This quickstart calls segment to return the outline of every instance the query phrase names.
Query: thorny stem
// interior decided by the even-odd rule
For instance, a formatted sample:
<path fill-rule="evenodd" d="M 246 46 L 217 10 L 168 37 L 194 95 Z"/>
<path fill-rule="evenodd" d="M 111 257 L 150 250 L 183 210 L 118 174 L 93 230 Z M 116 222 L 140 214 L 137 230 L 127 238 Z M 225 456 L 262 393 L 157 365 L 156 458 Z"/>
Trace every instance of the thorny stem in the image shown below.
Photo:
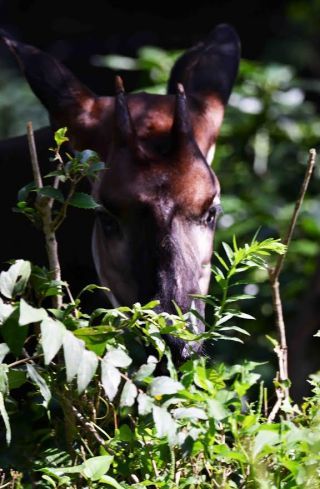
<path fill-rule="evenodd" d="M 49 264 L 49 268 L 55 281 L 61 281 L 61 271 L 58 253 L 58 245 L 52 219 L 51 205 L 51 200 L 38 194 L 36 200 L 36 207 L 40 215 L 42 224 L 42 228 L 45 238 L 46 248 Z M 29 147 L 32 165 L 33 174 L 36 186 L 38 189 L 43 187 L 41 174 L 37 154 L 33 130 L 32 122 L 27 122 L 27 131 Z M 62 297 L 60 294 L 52 297 L 53 307 L 60 309 L 62 305 Z"/>
<path fill-rule="evenodd" d="M 278 257 L 275 267 L 269 270 L 269 277 L 272 290 L 272 299 L 276 320 L 276 324 L 279 337 L 279 344 L 275 349 L 278 358 L 279 372 L 279 380 L 283 384 L 276 388 L 277 400 L 268 417 L 269 422 L 273 420 L 281 407 L 283 400 L 289 399 L 288 377 L 288 357 L 286 335 L 285 327 L 279 282 L 279 278 L 288 250 L 303 202 L 314 168 L 316 159 L 316 149 L 310 149 L 308 158 L 307 167 L 298 197 L 296 201 L 294 209 L 287 233 L 283 241 L 287 247 L 285 253 Z"/>

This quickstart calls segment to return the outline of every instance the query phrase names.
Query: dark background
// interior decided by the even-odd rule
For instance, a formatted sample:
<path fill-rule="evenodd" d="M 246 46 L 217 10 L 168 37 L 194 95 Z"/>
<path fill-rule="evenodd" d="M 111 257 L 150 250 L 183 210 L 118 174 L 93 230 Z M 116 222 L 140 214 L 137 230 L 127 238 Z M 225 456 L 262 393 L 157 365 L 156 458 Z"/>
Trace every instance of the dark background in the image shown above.
<path fill-rule="evenodd" d="M 131 2 L 127 5 L 121 2 L 91 0 L 90 2 L 61 1 L 49 2 L 42 0 L 1 0 L 0 5 L 0 17 L 2 26 L 21 40 L 37 46 L 56 56 L 78 74 L 80 78 L 98 92 L 102 94 L 112 90 L 112 81 L 107 78 L 105 69 L 91 66 L 90 59 L 92 55 L 115 53 L 132 56 L 136 54 L 138 48 L 144 45 L 154 45 L 169 49 L 183 49 L 189 47 L 203 37 L 217 24 L 223 22 L 231 23 L 237 30 L 241 39 L 244 57 L 250 59 L 271 58 L 274 54 L 279 61 L 285 56 L 283 43 L 290 30 L 290 22 L 287 17 L 288 3 L 283 0 L 245 1 L 233 0 L 202 2 L 190 2 L 189 6 L 179 2 L 154 2 L 147 7 L 141 2 Z M 131 73 L 128 89 L 134 88 L 135 78 Z"/>

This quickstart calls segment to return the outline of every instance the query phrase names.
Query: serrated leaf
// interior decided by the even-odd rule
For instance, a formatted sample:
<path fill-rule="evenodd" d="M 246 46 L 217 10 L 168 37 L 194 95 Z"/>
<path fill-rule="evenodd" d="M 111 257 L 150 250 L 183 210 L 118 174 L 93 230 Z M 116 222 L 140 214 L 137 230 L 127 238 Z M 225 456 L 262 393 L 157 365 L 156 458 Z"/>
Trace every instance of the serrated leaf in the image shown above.
<path fill-rule="evenodd" d="M 165 408 L 154 405 L 152 410 L 153 412 L 153 417 L 157 432 L 159 438 L 167 437 L 170 445 L 174 444 L 176 441 L 176 436 L 177 426 L 175 422 L 170 414 Z"/>
<path fill-rule="evenodd" d="M 96 371 L 98 364 L 98 357 L 94 352 L 84 349 L 82 355 L 81 360 L 77 374 L 77 388 L 79 393 L 82 393 L 86 388 L 92 379 Z"/>
<path fill-rule="evenodd" d="M 191 407 L 189 408 L 178 408 L 173 411 L 173 416 L 177 419 L 199 419 L 204 420 L 208 419 L 208 417 L 204 410 L 199 408 Z"/>
<path fill-rule="evenodd" d="M 112 364 L 105 359 L 103 359 L 101 363 L 101 381 L 104 388 L 106 395 L 112 402 L 118 392 L 119 384 L 120 386 L 121 376 L 119 370 Z"/>
<path fill-rule="evenodd" d="M 49 388 L 46 382 L 43 377 L 39 374 L 35 367 L 32 364 L 28 363 L 27 366 L 27 372 L 30 379 L 37 385 L 44 400 L 43 405 L 47 408 L 50 400 L 51 398 L 51 393 Z"/>
<path fill-rule="evenodd" d="M 81 472 L 86 477 L 91 481 L 95 481 L 100 479 L 104 475 L 108 472 L 109 469 L 114 457 L 109 455 L 103 455 L 101 456 L 94 457 L 87 460 L 82 464 L 83 468 Z"/>
<path fill-rule="evenodd" d="M 18 260 L 6 271 L 2 271 L 0 274 L 0 293 L 7 298 L 12 299 L 18 293 L 22 293 L 30 276 L 31 271 L 31 267 L 30 262 L 23 260 Z"/>
<path fill-rule="evenodd" d="M 154 403 L 154 399 L 142 392 L 140 392 L 137 399 L 138 405 L 138 411 L 140 415 L 145 415 L 149 414 L 152 410 L 152 408 Z"/>
<path fill-rule="evenodd" d="M 63 338 L 66 330 L 65 326 L 59 321 L 55 319 L 48 317 L 42 321 L 40 326 L 41 330 L 41 343 L 44 354 L 45 364 L 48 365 L 59 351 L 61 347 L 63 342 Z"/>
<path fill-rule="evenodd" d="M 118 349 L 111 349 L 105 354 L 104 359 L 115 367 L 125 368 L 129 366 L 132 362 L 132 359 L 120 348 L 116 348 Z"/>
<path fill-rule="evenodd" d="M 67 382 L 71 382 L 77 373 L 79 369 L 80 364 L 82 361 L 82 356 L 85 349 L 85 345 L 83 341 L 75 337 L 71 331 L 66 331 L 63 337 L 63 346 L 64 356 L 66 368 L 66 372 Z"/>
<path fill-rule="evenodd" d="M 8 414 L 7 413 L 4 400 L 4 397 L 1 391 L 0 393 L 0 414 L 4 422 L 4 423 L 6 430 L 6 439 L 7 445 L 10 445 L 11 441 L 11 428 Z"/>
<path fill-rule="evenodd" d="M 161 376 L 156 378 L 152 381 L 152 382 L 150 386 L 150 394 L 153 396 L 159 396 L 169 394 L 174 394 L 184 389 L 184 386 L 179 382 L 174 380 L 169 377 L 165 376 Z"/>
<path fill-rule="evenodd" d="M 120 399 L 120 406 L 123 407 L 127 406 L 130 407 L 134 404 L 136 398 L 138 393 L 137 387 L 135 385 L 131 380 L 127 380 L 123 388 Z"/>
<path fill-rule="evenodd" d="M 22 298 L 21 298 L 20 302 L 20 306 L 19 325 L 22 326 L 29 324 L 38 322 L 43 320 L 47 318 L 48 316 L 47 312 L 42 308 L 35 308 L 31 306 Z"/>
<path fill-rule="evenodd" d="M 81 192 L 76 192 L 72 197 L 69 202 L 70 205 L 74 207 L 85 209 L 94 209 L 98 207 L 99 207 L 99 205 L 94 199 L 91 195 Z"/>

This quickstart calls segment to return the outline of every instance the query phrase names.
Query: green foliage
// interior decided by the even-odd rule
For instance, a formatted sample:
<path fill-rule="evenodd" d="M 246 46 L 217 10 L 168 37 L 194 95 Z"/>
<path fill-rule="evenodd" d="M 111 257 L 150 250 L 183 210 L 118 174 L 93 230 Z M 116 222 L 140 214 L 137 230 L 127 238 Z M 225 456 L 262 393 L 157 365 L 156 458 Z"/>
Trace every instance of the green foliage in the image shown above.
<path fill-rule="evenodd" d="M 162 334 L 169 333 L 190 341 L 197 339 L 187 326 L 192 313 L 173 315 L 155 312 L 156 303 L 111 309 L 98 309 L 89 316 L 81 310 L 80 298 L 72 303 L 64 303 L 61 310 L 48 309 L 33 303 L 31 298 L 42 295 L 42 281 L 36 282 L 31 295 L 32 276 L 39 271 L 28 262 L 18 260 L 0 275 L 0 305 L 1 333 L 10 324 L 6 342 L 0 345 L 0 410 L 9 447 L 0 451 L 0 463 L 4 469 L 14 465 L 19 471 L 23 487 L 112 487 L 119 488 L 152 486 L 158 488 L 197 487 L 269 487 L 293 488 L 318 480 L 319 460 L 317 448 L 320 442 L 318 413 L 320 386 L 318 377 L 314 375 L 311 381 L 315 394 L 299 408 L 288 403 L 282 406 L 283 417 L 276 423 L 267 423 L 267 395 L 260 379 L 259 364 L 252 362 L 230 365 L 213 363 L 205 358 L 192 358 L 176 369 Z M 249 244 L 241 246 L 233 239 L 232 247 L 224 243 L 225 256 L 216 253 L 217 263 L 213 269 L 214 278 L 221 291 L 220 297 L 204 297 L 215 306 L 215 321 L 199 339 L 239 339 L 236 335 L 247 331 L 227 322 L 250 319 L 235 306 L 248 296 L 231 294 L 234 285 L 245 287 L 247 273 L 253 268 L 266 269 L 271 253 L 284 253 L 285 247 L 277 240 L 268 239 L 260 242 L 254 237 Z M 24 341 L 18 352 L 9 347 L 18 330 L 25 330 Z M 32 449 L 28 451 L 29 440 L 26 430 L 32 428 Z M 23 399 L 23 418 L 29 417 L 28 427 L 21 418 L 20 400 Z M 17 457 L 17 449 L 29 455 Z M 50 273 L 42 271 L 50 282 Z M 254 392 L 257 400 L 250 400 Z"/>
<path fill-rule="evenodd" d="M 46 307 L 48 298 L 59 294 L 66 284 L 54 281 L 49 272 L 19 259 L 0 275 L 0 361 L 0 413 L 4 426 L 0 451 L 1 483 L 16 488 L 101 487 L 130 488 L 260 488 L 318 488 L 320 473 L 319 448 L 320 377 L 316 373 L 309 378 L 313 394 L 299 406 L 284 401 L 277 422 L 268 422 L 275 391 L 265 388 L 261 377 L 266 365 L 259 362 L 234 360 L 230 341 L 223 357 L 231 356 L 230 364 L 218 362 L 221 340 L 241 342 L 249 328 L 257 331 L 252 342 L 249 337 L 243 348 L 248 358 L 255 358 L 266 333 L 273 327 L 269 290 L 265 284 L 270 253 L 284 253 L 284 245 L 268 236 L 281 234 L 286 227 L 305 167 L 306 150 L 318 142 L 320 123 L 314 103 L 306 100 L 306 90 L 311 86 L 297 78 L 292 68 L 282 65 L 242 62 L 238 84 L 230 102 L 215 159 L 215 167 L 223 186 L 223 206 L 225 212 L 220 221 L 217 237 L 220 242 L 213 267 L 213 292 L 202 298 L 214 311 L 206 319 L 206 332 L 200 337 L 189 331 L 187 326 L 195 311 L 174 315 L 155 312 L 156 303 L 108 310 L 100 308 L 89 315 L 82 311 L 80 297 L 56 310 Z M 52 182 L 36 192 L 44 198 L 53 199 L 55 223 L 59 223 L 69 204 L 92 209 L 95 205 L 90 197 L 75 191 L 80 178 L 95 176 L 104 166 L 93 152 L 85 151 L 63 161 L 59 150 L 67 139 L 65 128 L 56 133 L 53 157 L 59 167 L 47 176 Z M 318 172 L 288 256 L 288 267 L 283 274 L 284 305 L 291 304 L 291 314 L 297 310 L 292 299 L 301 296 L 319 251 L 319 204 L 317 196 Z M 176 55 L 145 48 L 136 60 L 119 58 L 95 61 L 119 68 L 144 70 L 143 84 L 163 93 L 168 71 Z M 162 334 L 171 334 L 190 342 L 201 339 L 214 343 L 214 362 L 208 358 L 193 358 L 175 369 Z M 37 209 L 33 207 L 34 183 L 20 190 L 18 209 L 37 224 Z M 261 241 L 249 238 L 262 222 Z M 248 245 L 240 246 L 235 238 L 228 246 L 233 234 Z M 264 347 L 260 356 L 265 362 L 267 354 Z"/>
<path fill-rule="evenodd" d="M 99 207 L 92 196 L 86 193 L 76 191 L 77 187 L 82 180 L 86 178 L 94 179 L 100 171 L 105 170 L 105 166 L 95 151 L 87 150 L 76 152 L 74 158 L 67 153 L 63 158 L 61 151 L 61 146 L 69 140 L 66 134 L 68 128 L 61 128 L 56 131 L 54 137 L 57 146 L 49 149 L 54 155 L 52 160 L 56 165 L 56 169 L 43 177 L 46 180 L 52 183 L 36 188 L 34 181 L 21 188 L 18 194 L 18 201 L 16 211 L 22 213 L 38 227 L 42 227 L 42 208 L 50 200 L 53 205 L 51 224 L 52 231 L 56 231 L 60 226 L 66 217 L 68 206 L 91 210 Z M 36 199 L 33 198 L 36 193 Z M 67 161 L 63 160 L 67 157 Z"/>

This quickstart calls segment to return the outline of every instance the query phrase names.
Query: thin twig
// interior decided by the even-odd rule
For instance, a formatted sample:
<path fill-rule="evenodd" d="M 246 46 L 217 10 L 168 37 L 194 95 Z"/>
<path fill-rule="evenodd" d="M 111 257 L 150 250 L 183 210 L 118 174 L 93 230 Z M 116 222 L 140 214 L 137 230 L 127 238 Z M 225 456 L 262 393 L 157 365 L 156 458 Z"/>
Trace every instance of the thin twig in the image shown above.
<path fill-rule="evenodd" d="M 73 405 L 70 405 L 71 409 L 75 417 L 80 423 L 82 425 L 86 432 L 91 434 L 101 446 L 105 444 L 105 440 L 98 434 L 95 428 L 90 421 L 89 422 L 79 410 Z"/>
<path fill-rule="evenodd" d="M 35 142 L 33 130 L 32 123 L 30 120 L 27 124 L 27 135 L 30 154 L 33 174 L 36 187 L 37 188 L 42 188 L 43 186 L 42 178 L 39 165 L 38 159 Z"/>
<path fill-rule="evenodd" d="M 288 230 L 285 238 L 282 242 L 288 247 L 291 241 L 296 224 L 299 213 L 301 209 L 306 192 L 314 169 L 317 154 L 315 149 L 310 149 L 308 158 L 307 167 L 304 178 L 297 201 L 296 201 L 294 210 Z M 279 255 L 276 265 L 273 272 L 273 278 L 274 280 L 278 278 L 280 274 L 287 252 L 282 255 Z"/>
<path fill-rule="evenodd" d="M 49 264 L 49 268 L 54 280 L 61 281 L 61 271 L 58 253 L 58 245 L 52 220 L 51 203 L 51 199 L 37 195 L 36 202 L 36 207 L 41 217 L 42 227 L 45 238 L 46 247 Z M 32 167 L 35 184 L 38 189 L 43 187 L 41 174 L 37 154 L 33 130 L 32 123 L 28 122 L 27 127 L 27 131 L 29 147 L 31 157 Z M 62 298 L 60 294 L 52 298 L 54 308 L 61 308 L 62 304 Z"/>
<path fill-rule="evenodd" d="M 287 247 L 285 253 L 278 257 L 275 267 L 269 270 L 269 275 L 272 292 L 272 298 L 276 321 L 276 324 L 279 337 L 279 344 L 275 349 L 278 358 L 279 372 L 279 386 L 276 387 L 277 401 L 270 413 L 268 419 L 269 422 L 273 420 L 281 407 L 283 399 L 289 400 L 288 373 L 288 356 L 286 336 L 284 317 L 280 291 L 279 278 L 288 250 L 303 202 L 315 164 L 316 158 L 316 149 L 310 149 L 308 158 L 307 167 L 302 185 L 294 209 L 287 233 L 283 241 Z"/>
<path fill-rule="evenodd" d="M 32 362 L 36 359 L 40 358 L 44 356 L 43 354 L 39 354 L 31 357 L 26 357 L 28 358 L 21 359 L 12 363 L 7 366 L 10 368 L 12 368 L 18 365 L 30 362 Z"/>

